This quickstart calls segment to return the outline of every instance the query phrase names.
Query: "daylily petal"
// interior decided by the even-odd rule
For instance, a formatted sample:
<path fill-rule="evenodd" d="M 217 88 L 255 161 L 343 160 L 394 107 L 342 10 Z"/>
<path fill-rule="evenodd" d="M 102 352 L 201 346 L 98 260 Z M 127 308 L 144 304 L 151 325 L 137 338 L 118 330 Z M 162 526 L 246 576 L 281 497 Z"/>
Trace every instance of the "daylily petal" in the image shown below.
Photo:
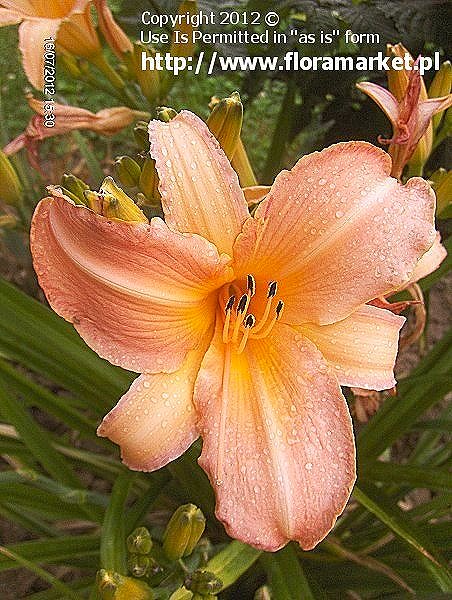
<path fill-rule="evenodd" d="M 0 7 L 0 26 L 10 25 L 19 23 L 22 20 L 23 16 L 18 13 L 17 10 L 12 10 Z"/>
<path fill-rule="evenodd" d="M 263 200 L 271 189 L 271 186 L 261 185 L 257 185 L 255 186 L 251 186 L 243 188 L 243 192 L 248 206 L 255 204 Z"/>
<path fill-rule="evenodd" d="M 173 373 L 144 374 L 136 379 L 129 390 L 103 420 L 97 431 L 98 435 L 106 437 L 121 446 L 121 456 L 124 463 L 133 470 L 148 471 L 159 469 L 182 454 L 199 436 L 196 426 L 196 415 L 192 401 L 194 384 L 205 349 L 206 344 L 202 344 L 196 350 L 190 351 L 179 369 Z"/>
<path fill-rule="evenodd" d="M 19 48 L 23 57 L 23 67 L 28 79 L 36 89 L 42 90 L 44 82 L 44 53 L 42 49 L 45 38 L 51 37 L 55 38 L 58 29 L 61 24 L 61 20 L 57 19 L 42 19 L 27 20 L 21 23 L 19 27 Z"/>
<path fill-rule="evenodd" d="M 432 117 L 448 108 L 452 105 L 452 94 L 437 98 L 432 98 L 420 103 L 418 108 L 419 114 L 415 137 L 419 136 L 421 132 L 421 136 L 428 126 Z"/>
<path fill-rule="evenodd" d="M 405 321 L 404 317 L 396 316 L 392 312 L 371 306 L 364 305 L 342 321 L 322 326 L 310 323 L 295 328 L 314 343 L 331 366 L 341 385 L 352 386 L 375 390 L 391 389 L 395 384 L 393 370 L 398 348 L 399 331 Z"/>
<path fill-rule="evenodd" d="M 337 382 L 314 345 L 288 326 L 278 325 L 271 337 L 261 341 L 252 340 L 241 355 L 227 349 L 221 338 L 220 322 L 214 339 L 203 361 L 195 387 L 194 401 L 199 417 L 198 427 L 203 439 L 203 449 L 199 462 L 209 475 L 217 497 L 216 515 L 224 524 L 229 535 L 256 547 L 273 551 L 295 538 L 304 549 L 310 549 L 326 536 L 347 502 L 355 477 L 353 432 L 348 409 Z"/>
<path fill-rule="evenodd" d="M 133 51 L 133 46 L 130 40 L 115 20 L 106 0 L 95 0 L 95 4 L 100 28 L 104 37 L 112 50 L 119 59 L 121 59 L 124 53 Z"/>
<path fill-rule="evenodd" d="M 397 100 L 391 92 L 379 85 L 368 82 L 356 83 L 356 87 L 362 92 L 367 95 L 376 102 L 390 120 L 392 124 L 396 127 L 399 114 L 399 104 Z"/>
<path fill-rule="evenodd" d="M 343 319 L 363 304 L 390 291 L 408 281 L 420 256 L 433 244 L 435 233 L 433 225 L 435 198 L 430 186 L 421 178 L 412 178 L 404 187 L 388 175 L 391 166 L 389 157 L 385 152 L 365 142 L 338 143 L 322 151 L 302 158 L 290 172 L 284 171 L 277 177 L 267 198 L 259 205 L 254 217 L 247 221 L 235 245 L 236 273 L 251 273 L 258 279 L 279 281 L 278 296 L 285 301 L 284 322 L 298 324 L 309 322 L 328 324 Z"/>
<path fill-rule="evenodd" d="M 151 154 L 155 160 L 160 182 L 159 187 L 162 197 L 162 204 L 167 224 L 172 228 L 182 232 L 198 233 L 216 245 L 220 252 L 225 252 L 232 256 L 232 245 L 245 220 L 249 215 L 246 202 L 236 174 L 216 140 L 203 121 L 189 111 L 183 111 L 167 123 L 152 120 L 149 126 Z"/>
<path fill-rule="evenodd" d="M 232 276 L 225 257 L 220 257 L 213 245 L 198 236 L 178 234 L 169 230 L 161 219 L 155 218 L 150 224 L 119 221 L 100 216 L 85 207 L 76 207 L 62 198 L 45 198 L 38 206 L 34 215 L 31 233 L 31 244 L 36 272 L 50 304 L 55 311 L 73 324 L 85 341 L 101 356 L 113 363 L 134 371 L 169 372 L 176 370 L 188 351 L 196 346 L 209 328 L 214 315 L 216 299 L 212 292 Z"/>
<path fill-rule="evenodd" d="M 425 277 L 436 270 L 447 256 L 447 250 L 441 243 L 441 237 L 439 232 L 437 232 L 435 240 L 432 246 L 421 258 L 414 269 L 408 282 L 403 287 L 403 289 Z"/>

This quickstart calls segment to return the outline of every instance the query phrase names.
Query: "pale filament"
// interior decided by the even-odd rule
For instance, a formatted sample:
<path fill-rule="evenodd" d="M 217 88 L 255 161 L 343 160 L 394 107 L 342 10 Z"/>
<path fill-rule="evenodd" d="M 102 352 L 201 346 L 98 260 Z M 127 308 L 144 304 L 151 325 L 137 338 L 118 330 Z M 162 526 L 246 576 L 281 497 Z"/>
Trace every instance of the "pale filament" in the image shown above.
<path fill-rule="evenodd" d="M 261 339 L 267 337 L 280 317 L 285 304 L 280 300 L 278 301 L 273 318 L 268 322 L 272 306 L 273 300 L 277 292 L 277 281 L 271 281 L 268 286 L 267 302 L 260 320 L 257 324 L 255 316 L 247 313 L 252 297 L 257 289 L 253 275 L 247 275 L 247 293 L 242 295 L 237 304 L 235 309 L 236 317 L 231 335 L 230 336 L 231 324 L 231 317 L 235 302 L 235 296 L 231 296 L 225 306 L 225 319 L 223 329 L 223 342 L 227 344 L 231 342 L 238 345 L 236 351 L 238 354 L 242 353 L 247 343 L 248 339 Z M 243 334 L 239 344 L 239 334 L 241 331 Z"/>

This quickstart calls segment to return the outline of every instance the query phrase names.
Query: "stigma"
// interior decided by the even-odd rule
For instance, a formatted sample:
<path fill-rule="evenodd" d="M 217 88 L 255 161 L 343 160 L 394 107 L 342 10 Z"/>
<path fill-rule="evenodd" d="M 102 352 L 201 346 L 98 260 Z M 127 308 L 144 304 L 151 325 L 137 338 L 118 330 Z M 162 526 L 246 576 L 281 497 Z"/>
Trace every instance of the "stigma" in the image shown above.
<path fill-rule="evenodd" d="M 284 302 L 281 300 L 275 301 L 278 289 L 278 285 L 276 281 L 269 281 L 267 288 L 267 300 L 261 316 L 258 320 L 255 315 L 248 311 L 252 299 L 256 292 L 256 283 L 254 277 L 249 273 L 246 280 L 247 284 L 246 293 L 242 294 L 236 304 L 236 295 L 231 295 L 224 306 L 225 318 L 224 322 L 222 339 L 225 344 L 232 344 L 238 354 L 242 353 L 249 339 L 262 339 L 268 336 L 281 316 L 284 308 Z"/>

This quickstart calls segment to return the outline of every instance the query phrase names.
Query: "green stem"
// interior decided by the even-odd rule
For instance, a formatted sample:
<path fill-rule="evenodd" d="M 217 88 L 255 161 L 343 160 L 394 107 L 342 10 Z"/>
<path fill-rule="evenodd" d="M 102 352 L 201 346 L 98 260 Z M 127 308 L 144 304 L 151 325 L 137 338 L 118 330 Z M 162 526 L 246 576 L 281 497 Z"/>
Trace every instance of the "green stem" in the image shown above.
<path fill-rule="evenodd" d="M 102 53 L 100 53 L 90 58 L 90 62 L 98 68 L 112 85 L 116 89 L 117 89 L 123 101 L 134 108 L 139 109 L 140 107 L 139 103 L 127 87 L 124 81 L 107 61 Z"/>
<path fill-rule="evenodd" d="M 99 162 L 94 153 L 89 146 L 84 137 L 79 131 L 73 131 L 72 134 L 83 157 L 85 159 L 92 178 L 96 182 L 100 185 L 103 180 L 105 176 L 103 172 Z"/>

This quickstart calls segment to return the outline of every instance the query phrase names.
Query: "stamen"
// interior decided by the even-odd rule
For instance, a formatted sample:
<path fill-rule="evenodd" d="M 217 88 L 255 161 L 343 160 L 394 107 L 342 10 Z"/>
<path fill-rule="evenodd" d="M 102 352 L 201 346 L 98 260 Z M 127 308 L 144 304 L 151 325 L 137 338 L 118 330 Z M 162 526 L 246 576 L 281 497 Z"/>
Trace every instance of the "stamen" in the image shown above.
<path fill-rule="evenodd" d="M 243 294 L 239 301 L 236 309 L 237 317 L 235 322 L 234 327 L 232 338 L 233 341 L 236 342 L 238 337 L 239 329 L 246 315 L 246 312 L 248 309 L 251 298 L 248 294 Z"/>
<path fill-rule="evenodd" d="M 249 294 L 252 298 L 255 295 L 256 287 L 255 279 L 254 278 L 252 275 L 248 274 L 247 277 L 247 286 Z"/>
<path fill-rule="evenodd" d="M 270 333 L 274 326 L 277 321 L 281 316 L 284 306 L 284 301 L 279 300 L 275 311 L 275 315 L 271 321 L 266 329 L 261 334 L 256 334 L 257 330 L 256 327 L 251 336 L 254 339 L 261 339 L 267 337 L 269 333 Z"/>
<path fill-rule="evenodd" d="M 228 301 L 225 307 L 226 316 L 223 328 L 223 332 L 222 337 L 224 343 L 228 343 L 229 339 L 229 330 L 231 314 L 231 311 L 235 302 L 235 297 L 233 294 L 228 300 Z"/>
<path fill-rule="evenodd" d="M 265 325 L 268 319 L 270 312 L 273 298 L 276 295 L 278 286 L 277 281 L 271 281 L 268 285 L 267 302 L 261 319 L 255 328 L 254 333 L 260 332 Z"/>
<path fill-rule="evenodd" d="M 246 345 L 249 335 L 251 329 L 254 325 L 256 321 L 256 320 L 253 314 L 249 314 L 246 318 L 244 323 L 245 329 L 239 346 L 237 350 L 237 354 L 241 354 L 243 351 Z"/>
<path fill-rule="evenodd" d="M 229 311 L 232 309 L 235 302 L 235 297 L 233 294 L 228 300 L 228 301 L 225 307 L 225 312 Z"/>
<path fill-rule="evenodd" d="M 267 298 L 272 298 L 276 295 L 278 286 L 277 281 L 271 281 L 268 285 L 268 291 Z"/>
<path fill-rule="evenodd" d="M 245 327 L 247 328 L 251 328 L 255 325 L 256 319 L 254 315 L 253 314 L 249 314 L 246 318 L 244 324 Z"/>
<path fill-rule="evenodd" d="M 246 311 L 246 307 L 248 302 L 248 295 L 246 294 L 244 294 L 240 299 L 237 306 L 236 310 L 237 314 L 243 313 Z"/>

